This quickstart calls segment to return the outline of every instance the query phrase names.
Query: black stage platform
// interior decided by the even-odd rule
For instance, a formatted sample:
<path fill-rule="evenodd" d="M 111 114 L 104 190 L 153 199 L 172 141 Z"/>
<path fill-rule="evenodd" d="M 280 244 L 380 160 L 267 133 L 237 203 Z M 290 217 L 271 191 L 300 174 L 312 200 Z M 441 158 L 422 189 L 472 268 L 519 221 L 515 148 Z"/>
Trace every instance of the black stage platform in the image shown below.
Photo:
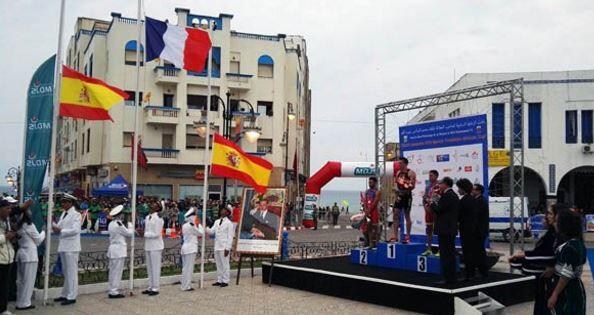
<path fill-rule="evenodd" d="M 440 285 L 436 283 L 441 280 L 439 275 L 376 267 L 355 265 L 351 263 L 348 256 L 280 262 L 275 262 L 272 277 L 273 284 L 354 300 L 397 308 L 416 312 L 432 314 L 454 314 L 454 296 L 464 298 L 475 296 L 481 291 L 506 306 L 534 300 L 534 277 L 504 273 L 490 272 L 487 280 L 477 279 L 467 282 L 462 282 L 450 285 Z M 270 268 L 270 263 L 264 262 L 262 268 L 262 276 L 263 282 L 268 283 Z"/>

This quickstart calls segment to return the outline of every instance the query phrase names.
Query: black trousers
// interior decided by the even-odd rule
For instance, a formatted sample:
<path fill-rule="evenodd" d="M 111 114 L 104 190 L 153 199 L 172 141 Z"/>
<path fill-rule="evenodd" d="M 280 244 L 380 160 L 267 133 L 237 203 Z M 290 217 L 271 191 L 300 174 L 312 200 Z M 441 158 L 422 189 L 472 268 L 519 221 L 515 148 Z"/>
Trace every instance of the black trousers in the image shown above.
<path fill-rule="evenodd" d="M 485 237 L 476 233 L 468 232 L 460 230 L 464 264 L 465 264 L 465 272 L 467 277 L 475 277 L 477 268 L 481 275 L 486 275 L 488 270 L 487 269 L 486 252 L 484 247 Z"/>
<path fill-rule="evenodd" d="M 456 281 L 455 268 L 455 235 L 438 235 L 440 256 L 440 262 L 442 271 L 442 275 L 445 281 L 450 282 Z"/>
<path fill-rule="evenodd" d="M 549 309 L 547 305 L 549 296 L 549 290 L 548 285 L 550 282 L 550 278 L 543 278 L 539 276 L 535 279 L 536 284 L 536 288 L 533 313 L 535 315 L 547 315 L 551 314 Z"/>
<path fill-rule="evenodd" d="M 0 264 L 0 279 L 2 279 L 0 282 L 0 313 L 1 313 L 7 310 L 8 299 L 9 287 L 9 280 L 8 282 L 11 266 L 10 264 Z"/>
<path fill-rule="evenodd" d="M 333 218 L 333 225 L 337 225 L 338 223 L 339 214 L 335 213 L 337 214 L 334 213 L 332 214 Z"/>

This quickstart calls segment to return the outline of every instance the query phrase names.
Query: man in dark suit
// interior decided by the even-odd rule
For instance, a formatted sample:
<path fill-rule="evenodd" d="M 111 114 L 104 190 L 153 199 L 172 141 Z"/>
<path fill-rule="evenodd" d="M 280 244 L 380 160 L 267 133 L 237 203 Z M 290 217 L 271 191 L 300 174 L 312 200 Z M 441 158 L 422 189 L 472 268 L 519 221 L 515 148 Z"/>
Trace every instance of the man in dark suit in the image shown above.
<path fill-rule="evenodd" d="M 276 240 L 277 238 L 277 233 L 279 226 L 279 216 L 268 209 L 268 200 L 261 200 L 256 208 L 250 210 L 250 219 L 248 224 L 250 228 L 251 233 L 255 239 Z"/>
<path fill-rule="evenodd" d="M 453 181 L 450 177 L 444 177 L 439 183 L 439 188 L 441 195 L 436 204 L 432 204 L 433 209 L 436 216 L 434 231 L 438 235 L 441 267 L 444 280 L 439 284 L 450 284 L 456 282 L 455 267 L 455 239 L 458 229 L 459 198 L 452 189 Z"/>
<path fill-rule="evenodd" d="M 456 184 L 458 192 L 461 197 L 460 201 L 459 218 L 459 226 L 464 263 L 465 265 L 465 276 L 464 281 L 474 278 L 477 265 L 477 248 L 480 246 L 477 245 L 480 241 L 477 235 L 477 224 L 478 220 L 476 208 L 476 200 L 471 194 L 474 185 L 467 178 L 462 178 L 457 181 Z"/>
<path fill-rule="evenodd" d="M 478 241 L 476 243 L 476 265 L 482 277 L 487 277 L 488 273 L 487 259 L 484 246 L 485 240 L 489 234 L 489 206 L 484 194 L 484 187 L 480 184 L 474 184 L 471 194 L 475 199 L 475 204 L 477 223 L 476 237 Z"/>

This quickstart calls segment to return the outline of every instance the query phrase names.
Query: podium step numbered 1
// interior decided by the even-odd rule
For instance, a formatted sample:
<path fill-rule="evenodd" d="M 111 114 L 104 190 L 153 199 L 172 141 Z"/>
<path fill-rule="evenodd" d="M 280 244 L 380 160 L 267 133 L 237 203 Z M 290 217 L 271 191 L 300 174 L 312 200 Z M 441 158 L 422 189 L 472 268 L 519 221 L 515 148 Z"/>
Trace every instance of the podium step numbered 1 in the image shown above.
<path fill-rule="evenodd" d="M 351 263 L 369 266 L 375 266 L 421 272 L 426 273 L 441 274 L 441 269 L 439 257 L 435 256 L 423 256 L 422 254 L 426 248 L 424 244 L 411 244 L 389 243 L 379 243 L 376 249 L 367 249 L 359 248 L 351 250 Z M 456 261 L 456 270 L 459 271 L 459 259 L 457 256 Z"/>

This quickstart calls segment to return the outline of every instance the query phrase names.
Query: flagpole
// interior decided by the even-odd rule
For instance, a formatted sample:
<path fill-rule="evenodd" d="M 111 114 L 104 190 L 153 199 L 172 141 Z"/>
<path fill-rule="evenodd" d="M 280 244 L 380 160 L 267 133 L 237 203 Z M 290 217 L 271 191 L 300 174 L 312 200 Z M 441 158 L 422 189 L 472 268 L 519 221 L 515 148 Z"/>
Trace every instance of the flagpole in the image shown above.
<path fill-rule="evenodd" d="M 48 229 L 46 238 L 45 255 L 44 261 L 45 265 L 44 272 L 44 305 L 47 305 L 48 299 L 50 264 L 52 217 L 54 206 L 54 181 L 56 170 L 56 158 L 57 126 L 59 111 L 59 107 L 61 83 L 62 61 L 61 57 L 62 53 L 62 39 L 64 22 L 65 0 L 61 0 L 60 5 L 59 31 L 58 34 L 58 44 L 55 63 L 53 96 L 54 100 L 53 104 L 50 160 L 50 165 L 48 185 L 49 185 L 48 200 L 48 209 L 46 221 L 46 228 Z"/>
<path fill-rule="evenodd" d="M 210 158 L 209 152 L 210 140 L 210 125 L 209 114 L 211 103 L 212 85 L 211 87 L 212 64 L 212 45 L 209 51 L 207 65 L 207 95 L 206 122 L 205 146 L 203 159 L 204 161 L 204 172 L 203 195 L 203 204 L 201 224 L 203 225 L 206 233 L 206 217 L 208 192 L 208 182 Z M 202 236 L 201 249 L 200 281 L 200 288 L 204 288 L 204 273 L 205 251 L 206 237 L 207 233 Z M 211 36 L 211 25 L 209 21 L 208 29 L 209 39 Z"/>
<path fill-rule="evenodd" d="M 138 0 L 137 17 L 137 30 L 136 53 L 136 83 L 135 98 L 134 121 L 134 129 L 132 151 L 133 149 L 132 174 L 132 180 L 131 213 L 131 220 L 134 227 L 136 222 L 137 190 L 137 183 L 138 153 L 138 144 L 139 138 L 138 133 L 139 121 L 138 116 L 140 104 L 139 87 L 140 89 L 140 48 L 142 36 L 141 17 L 142 0 Z M 135 243 L 135 235 L 132 233 L 129 263 L 129 294 L 133 296 L 134 280 L 134 265 Z"/>

